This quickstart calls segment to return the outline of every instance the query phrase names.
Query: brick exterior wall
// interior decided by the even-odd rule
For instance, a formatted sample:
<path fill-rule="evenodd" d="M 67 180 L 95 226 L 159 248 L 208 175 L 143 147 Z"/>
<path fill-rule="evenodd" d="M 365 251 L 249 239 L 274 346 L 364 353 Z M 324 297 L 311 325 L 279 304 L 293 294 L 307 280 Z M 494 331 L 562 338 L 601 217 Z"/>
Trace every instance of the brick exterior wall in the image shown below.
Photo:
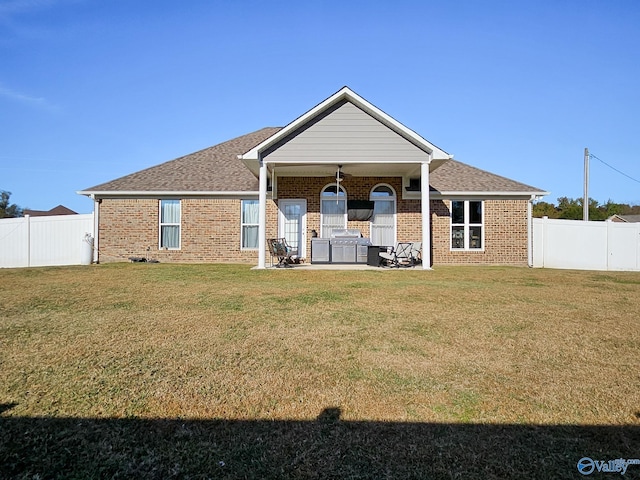
<path fill-rule="evenodd" d="M 257 250 L 241 250 L 241 199 L 201 199 L 181 199 L 181 250 L 159 250 L 159 199 L 103 199 L 100 205 L 99 218 L 99 262 L 126 261 L 130 256 L 141 257 L 146 255 L 161 262 L 174 262 L 197 263 L 222 262 L 257 263 Z M 268 216 L 277 218 L 276 205 L 269 200 Z M 275 227 L 272 221 L 267 230 L 274 235 Z"/>
<path fill-rule="evenodd" d="M 200 198 L 196 199 L 182 199 L 181 250 L 159 250 L 159 199 L 103 199 L 100 206 L 99 219 L 99 258 L 100 262 L 125 261 L 132 256 L 141 257 L 147 255 L 162 262 L 204 263 L 209 262 L 233 262 L 257 264 L 258 251 L 241 249 L 241 199 L 215 199 Z M 432 239 L 432 261 L 433 265 L 456 264 L 494 264 L 527 265 L 527 200 L 485 200 L 484 205 L 485 250 L 481 251 L 450 251 L 450 200 L 431 200 Z M 347 199 L 368 200 L 372 188 L 379 184 L 389 184 L 397 192 L 397 241 L 421 241 L 421 219 L 420 200 L 402 200 L 402 179 L 397 177 L 346 177 L 341 183 L 347 192 Z M 310 253 L 311 229 L 320 232 L 320 193 L 325 186 L 336 181 L 332 177 L 318 178 L 282 177 L 277 180 L 278 199 L 307 199 L 307 252 Z M 277 237 L 278 214 L 276 202 L 267 200 L 267 238 Z M 369 221 L 349 221 L 347 228 L 360 229 L 366 238 L 370 235 Z"/>
<path fill-rule="evenodd" d="M 527 200 L 484 200 L 484 232 L 485 244 L 483 250 L 469 251 L 451 250 L 450 233 L 450 200 L 431 200 L 432 250 L 433 264 L 493 264 L 526 266 L 528 260 L 527 237 Z"/>

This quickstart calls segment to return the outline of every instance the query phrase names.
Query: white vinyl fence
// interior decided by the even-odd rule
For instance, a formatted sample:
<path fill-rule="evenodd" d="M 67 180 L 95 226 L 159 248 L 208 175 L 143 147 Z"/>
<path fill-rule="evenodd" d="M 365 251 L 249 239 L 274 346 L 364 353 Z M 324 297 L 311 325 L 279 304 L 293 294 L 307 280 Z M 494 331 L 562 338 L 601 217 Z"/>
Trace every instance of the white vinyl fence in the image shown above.
<path fill-rule="evenodd" d="M 545 218 L 533 218 L 533 266 L 550 268 L 596 270 L 640 271 L 640 223 L 626 223 L 551 219 Z"/>
<path fill-rule="evenodd" d="M 91 247 L 87 244 L 93 239 L 94 219 L 93 213 L 80 215 L 69 215 L 0 219 L 0 268 L 66 265 L 79 265 L 83 263 L 90 263 L 90 253 L 87 261 L 87 254 Z M 92 237 L 87 240 L 87 233 Z"/>

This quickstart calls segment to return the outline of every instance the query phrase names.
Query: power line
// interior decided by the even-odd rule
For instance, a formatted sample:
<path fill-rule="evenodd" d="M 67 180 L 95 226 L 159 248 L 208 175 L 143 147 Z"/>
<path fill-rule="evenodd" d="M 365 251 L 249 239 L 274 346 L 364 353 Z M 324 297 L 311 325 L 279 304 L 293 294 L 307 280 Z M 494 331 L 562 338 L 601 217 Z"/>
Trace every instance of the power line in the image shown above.
<path fill-rule="evenodd" d="M 624 176 L 637 183 L 640 183 L 640 180 L 638 180 L 623 172 L 609 164 L 601 159 L 594 155 L 589 153 L 589 157 L 595 159 L 599 161 L 606 166 L 610 168 L 620 174 Z"/>

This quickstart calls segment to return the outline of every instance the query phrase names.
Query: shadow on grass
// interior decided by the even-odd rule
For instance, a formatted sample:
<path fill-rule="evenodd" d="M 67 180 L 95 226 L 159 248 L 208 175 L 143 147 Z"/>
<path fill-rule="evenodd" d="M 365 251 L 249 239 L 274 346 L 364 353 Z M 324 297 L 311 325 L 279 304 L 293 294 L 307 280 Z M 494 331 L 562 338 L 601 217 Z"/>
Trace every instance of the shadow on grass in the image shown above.
<path fill-rule="evenodd" d="M 584 476 L 577 471 L 577 462 L 584 457 L 602 460 L 640 458 L 640 426 L 557 426 L 454 424 L 341 421 L 339 408 L 327 408 L 313 421 L 137 419 L 114 419 L 15 417 L 6 414 L 0 417 L 0 478 L 138 478 L 145 479 L 188 478 L 259 479 L 316 478 L 357 479 L 463 478 L 494 479 L 517 478 L 617 478 L 619 473 L 600 473 Z M 640 478 L 640 465 L 630 465 L 624 478 Z M 0 405 L 0 412 L 10 410 L 13 405 Z"/>

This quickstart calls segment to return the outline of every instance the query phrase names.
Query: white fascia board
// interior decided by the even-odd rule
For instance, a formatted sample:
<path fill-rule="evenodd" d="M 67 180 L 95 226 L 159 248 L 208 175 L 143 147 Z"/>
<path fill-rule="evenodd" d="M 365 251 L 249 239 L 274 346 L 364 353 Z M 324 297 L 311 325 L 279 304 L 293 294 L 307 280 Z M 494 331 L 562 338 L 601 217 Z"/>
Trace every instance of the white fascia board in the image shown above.
<path fill-rule="evenodd" d="M 501 192 L 495 191 L 446 191 L 442 192 L 436 191 L 430 191 L 430 199 L 434 200 L 451 199 L 480 200 L 502 199 L 535 200 L 540 199 L 549 194 L 549 192 L 533 191 L 527 191 L 513 192 L 505 191 Z M 402 198 L 408 200 L 414 200 L 422 198 L 420 192 L 413 191 L 409 192 L 403 189 Z"/>
<path fill-rule="evenodd" d="M 550 194 L 550 192 L 536 191 L 460 191 L 445 191 L 443 192 L 431 192 L 431 198 L 449 198 L 454 197 L 463 198 L 471 198 L 469 197 L 482 198 L 509 197 L 525 197 L 529 199 L 533 196 L 540 197 L 545 196 Z"/>
<path fill-rule="evenodd" d="M 204 196 L 209 197 L 213 196 L 228 197 L 236 197 L 257 196 L 259 191 L 76 191 L 77 194 L 93 197 L 180 197 Z"/>
<path fill-rule="evenodd" d="M 450 159 L 454 157 L 425 139 L 417 133 L 404 125 L 374 105 L 364 99 L 355 93 L 350 91 L 353 103 L 372 116 L 393 129 L 397 133 L 411 141 L 417 146 L 431 155 L 431 160 Z"/>
<path fill-rule="evenodd" d="M 408 128 L 360 96 L 346 86 L 310 110 L 246 153 L 237 157 L 244 161 L 258 161 L 260 153 L 280 140 L 314 117 L 338 102 L 344 99 L 350 101 L 361 109 L 388 126 L 420 148 L 431 154 L 432 159 L 451 159 L 453 156 L 445 152 L 429 142 L 412 130 Z"/>
<path fill-rule="evenodd" d="M 343 88 L 310 110 L 293 121 L 252 149 L 244 154 L 239 156 L 240 159 L 245 160 L 258 160 L 259 153 L 274 144 L 282 138 L 286 137 L 287 135 L 325 109 L 338 102 L 346 95 L 346 91 L 351 91 L 346 87 Z"/>

